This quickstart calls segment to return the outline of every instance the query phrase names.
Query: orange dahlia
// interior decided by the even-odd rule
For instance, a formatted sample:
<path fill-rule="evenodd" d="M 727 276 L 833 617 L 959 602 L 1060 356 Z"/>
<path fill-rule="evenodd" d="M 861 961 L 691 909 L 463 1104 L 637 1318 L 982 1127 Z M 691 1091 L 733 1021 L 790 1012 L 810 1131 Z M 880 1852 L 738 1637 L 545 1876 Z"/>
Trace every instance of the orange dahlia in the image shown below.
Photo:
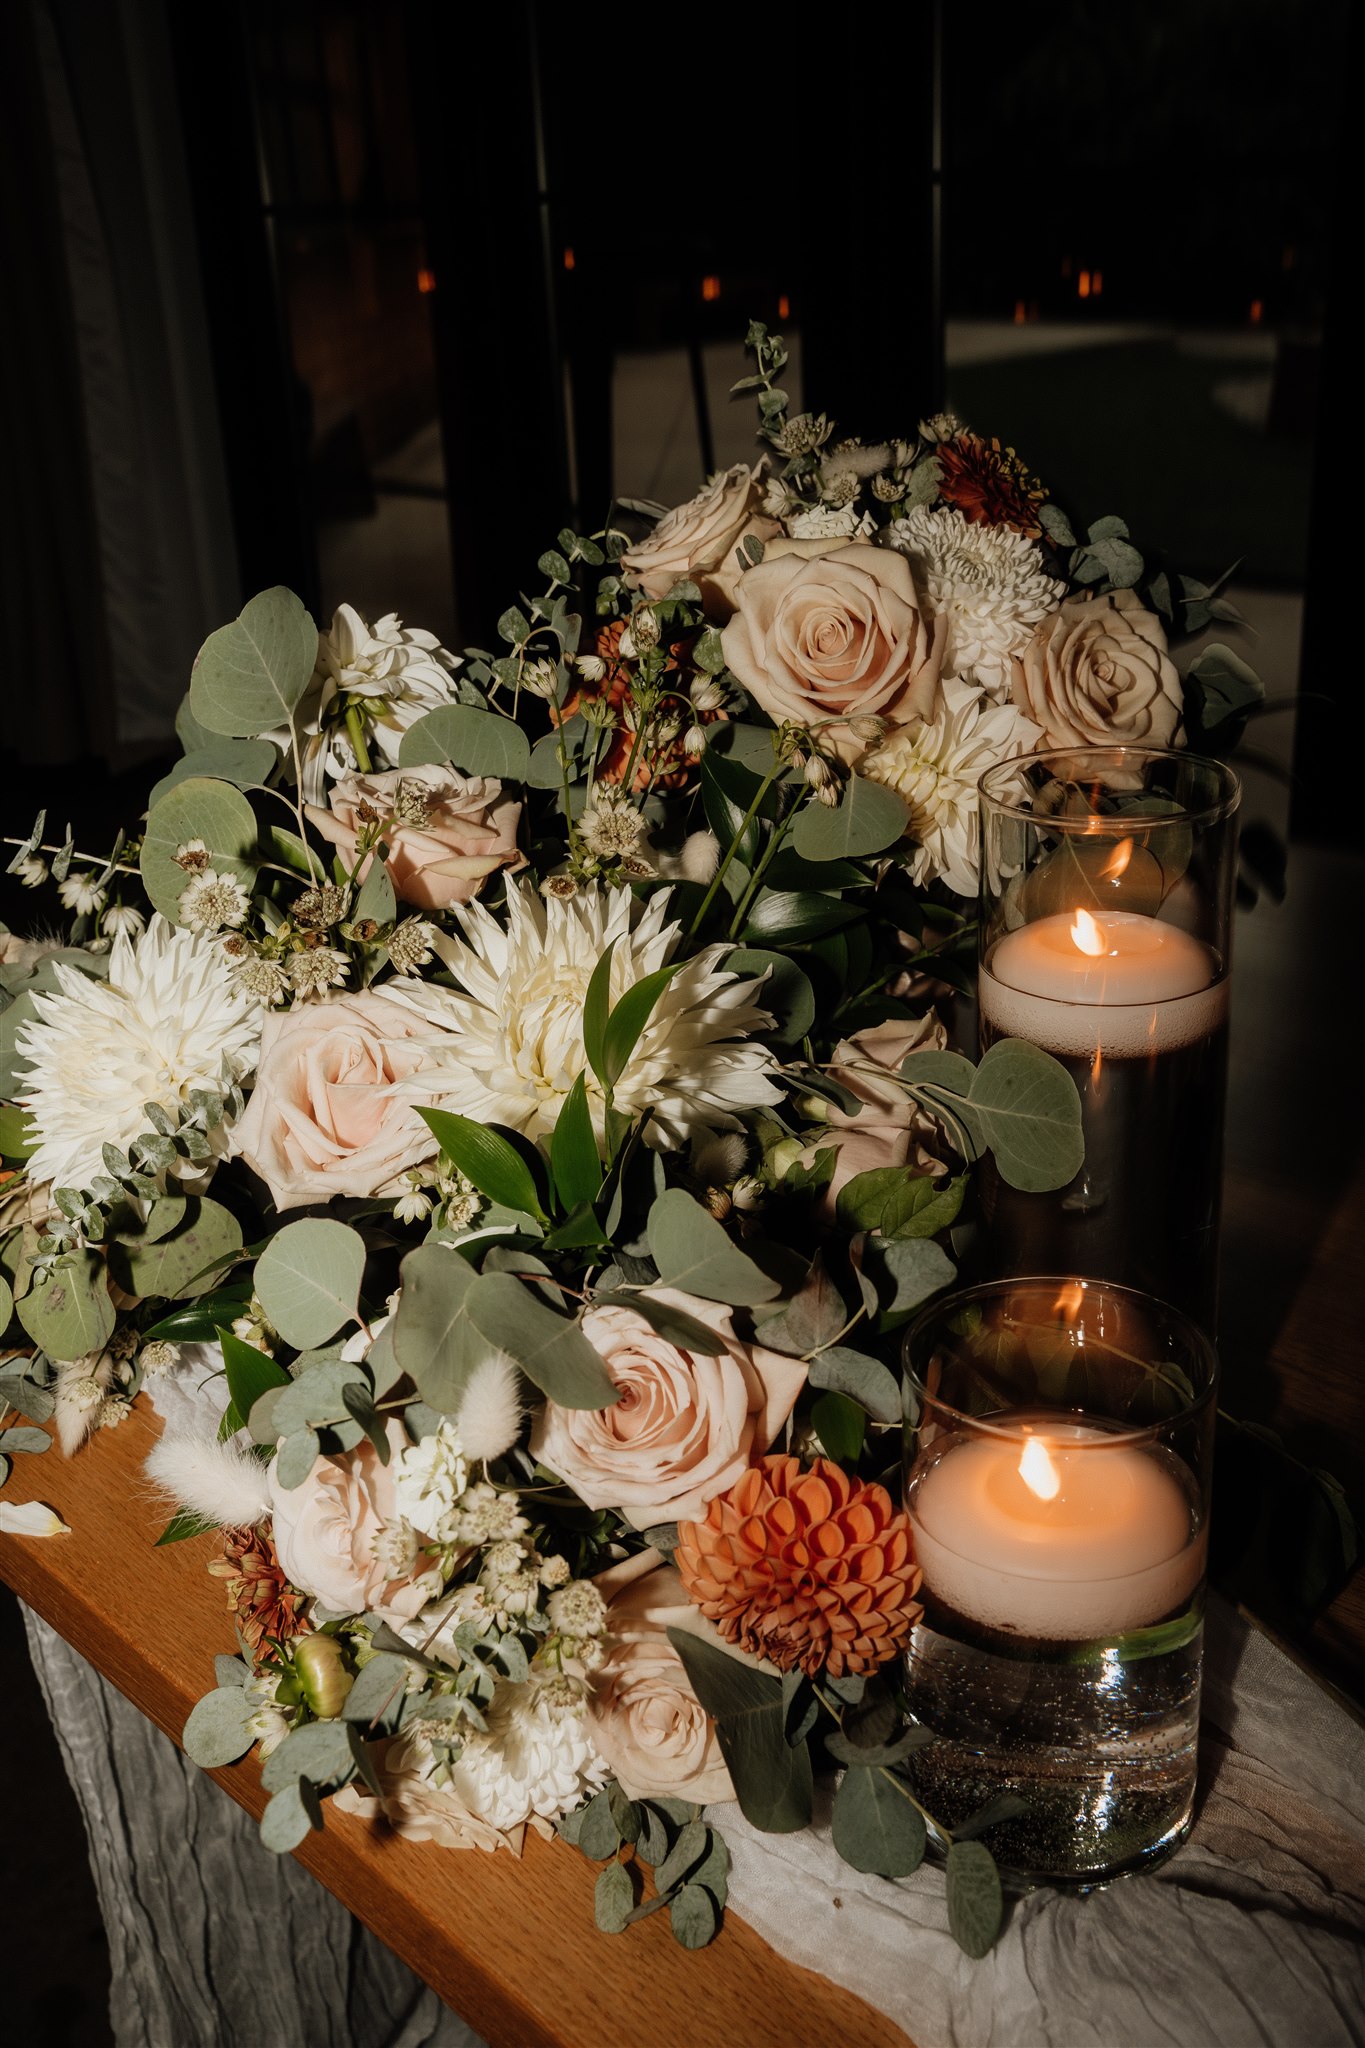
<path fill-rule="evenodd" d="M 681 1523 L 674 1561 L 690 1598 L 729 1641 L 785 1670 L 798 1666 L 810 1676 L 826 1669 L 833 1677 L 869 1673 L 901 1651 L 920 1609 L 913 1596 L 920 1582 L 908 1516 L 894 1507 L 886 1488 L 851 1477 L 829 1460 L 818 1459 L 805 1471 L 796 1457 L 774 1454 L 759 1460 L 726 1494 L 710 1502 L 704 1521 Z"/>
<path fill-rule="evenodd" d="M 1045 488 L 1010 447 L 1003 447 L 997 439 L 986 440 L 965 430 L 933 449 L 940 466 L 939 494 L 942 501 L 959 509 L 969 521 L 1007 527 L 1032 538 L 1043 532 L 1037 511 L 1048 495 Z"/>
<path fill-rule="evenodd" d="M 241 1636 L 255 1655 L 267 1642 L 284 1642 L 307 1631 L 308 1626 L 299 1613 L 307 1597 L 289 1582 L 279 1561 L 267 1524 L 223 1529 L 224 1556 L 207 1564 L 208 1572 L 227 1581 L 228 1605 Z"/>

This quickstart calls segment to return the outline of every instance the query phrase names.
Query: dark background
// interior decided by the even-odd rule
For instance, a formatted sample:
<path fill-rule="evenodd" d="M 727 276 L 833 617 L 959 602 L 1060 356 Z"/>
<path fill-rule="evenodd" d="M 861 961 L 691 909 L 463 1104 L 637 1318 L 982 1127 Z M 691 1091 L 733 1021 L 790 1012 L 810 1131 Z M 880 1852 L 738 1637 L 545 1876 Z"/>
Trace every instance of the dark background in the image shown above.
<path fill-rule="evenodd" d="M 1354 600 L 1356 425 L 1343 383 L 1353 256 L 1343 212 L 1344 116 L 1357 75 L 1345 0 L 1166 0 L 852 7 L 820 13 L 577 10 L 512 0 L 10 0 L 0 11 L 7 117 L 0 211 L 8 305 L 0 397 L 5 454 L 3 830 L 22 837 L 41 803 L 97 854 L 140 809 L 200 641 L 259 587 L 288 582 L 322 619 L 342 600 L 434 630 L 451 648 L 485 638 L 564 521 L 599 527 L 615 494 L 678 502 L 710 468 L 751 454 L 749 416 L 725 403 L 751 316 L 789 335 L 794 396 L 859 433 L 903 432 L 942 403 L 1016 446 L 1083 520 L 1118 510 L 1143 541 L 1209 580 L 1229 568 L 1271 696 L 1300 702 L 1259 725 L 1246 814 L 1294 837 L 1287 904 L 1262 903 L 1243 931 L 1230 1121 L 1231 1173 L 1281 1176 L 1283 1211 L 1229 1231 L 1222 1350 L 1244 1414 L 1274 1411 L 1263 1362 L 1329 1206 L 1359 1156 L 1359 1090 L 1305 1127 L 1295 1092 L 1341 1002 L 1335 934 L 1357 928 L 1364 809 L 1347 782 L 1363 737 Z M 0 1657 L 14 1758 L 4 1816 L 14 2039 L 53 2046 L 105 2042 L 103 1945 L 78 1827 L 8 1596 L 0 1604 Z M 1320 1430 L 1296 1447 L 1360 1481 L 1365 1452 Z M 20 930 L 57 912 L 4 881 L 0 913 Z M 1294 1062 L 1269 1070 L 1269 1019 Z"/>

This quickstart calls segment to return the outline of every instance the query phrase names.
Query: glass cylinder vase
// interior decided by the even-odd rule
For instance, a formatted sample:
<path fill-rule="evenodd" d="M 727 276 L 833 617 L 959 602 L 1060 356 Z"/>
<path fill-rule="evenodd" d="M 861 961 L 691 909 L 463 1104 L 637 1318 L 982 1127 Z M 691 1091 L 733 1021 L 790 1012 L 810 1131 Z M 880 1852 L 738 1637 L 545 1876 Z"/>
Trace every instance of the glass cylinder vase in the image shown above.
<path fill-rule="evenodd" d="M 979 1011 L 982 1051 L 999 1038 L 1024 1038 L 1056 1056 L 1072 1075 L 1081 1098 L 1085 1161 L 1069 1185 L 1043 1194 L 1005 1184 L 988 1156 L 979 1175 L 982 1276 L 1065 1270 L 1138 1287 L 1176 1304 L 1215 1328 L 1231 931 L 1236 864 L 1237 779 L 1224 765 L 1186 753 L 1129 747 L 1045 751 L 1000 765 L 982 777 Z"/>
<path fill-rule="evenodd" d="M 1176 1847 L 1190 1827 L 1195 1787 L 1216 1362 L 1211 1343 L 1187 1316 L 1135 1291 L 1065 1276 L 1002 1281 L 953 1295 L 921 1314 L 906 1337 L 905 1492 L 923 1583 L 906 1666 L 909 1711 L 935 1738 L 905 1763 L 923 1805 L 950 1830 L 991 1807 L 1000 1815 L 981 1834 L 1012 1880 L 1087 1890 L 1148 1866 Z"/>

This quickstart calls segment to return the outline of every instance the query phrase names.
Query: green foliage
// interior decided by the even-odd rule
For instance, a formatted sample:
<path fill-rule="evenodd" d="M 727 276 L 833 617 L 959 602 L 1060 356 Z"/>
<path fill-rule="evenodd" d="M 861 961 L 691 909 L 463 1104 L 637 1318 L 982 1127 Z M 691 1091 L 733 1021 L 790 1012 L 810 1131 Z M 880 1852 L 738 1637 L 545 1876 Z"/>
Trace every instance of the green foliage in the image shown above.
<path fill-rule="evenodd" d="M 154 805 L 149 813 L 139 861 L 142 880 L 153 906 L 173 924 L 179 923 L 179 903 L 192 877 L 176 862 L 177 848 L 197 839 L 203 842 L 215 872 L 235 878 L 250 893 L 256 878 L 255 856 L 258 834 L 256 819 L 247 798 L 227 782 L 199 776 L 180 781 Z"/>
<path fill-rule="evenodd" d="M 526 1214 L 543 1223 L 547 1220 L 531 1169 L 519 1151 L 495 1131 L 468 1118 L 445 1111 L 422 1108 L 418 1110 L 449 1159 L 482 1195 L 506 1208 Z"/>
<path fill-rule="evenodd" d="M 662 1282 L 674 1288 L 720 1302 L 750 1306 L 773 1299 L 780 1291 L 779 1283 L 766 1275 L 729 1237 L 721 1225 L 686 1192 L 675 1188 L 662 1193 L 650 1209 L 647 1227 L 649 1246 Z"/>
<path fill-rule="evenodd" d="M 809 1750 L 804 1741 L 791 1746 L 786 1739 L 782 1681 L 758 1671 L 700 1637 L 672 1627 L 666 1632 L 704 1709 L 715 1720 L 717 1737 L 746 1820 L 766 1832 L 796 1832 L 810 1821 L 813 1779 Z"/>
<path fill-rule="evenodd" d="M 905 835 L 909 814 L 901 797 L 872 779 L 854 774 L 845 784 L 842 799 L 836 809 L 809 799 L 798 813 L 791 835 L 794 850 L 810 862 L 868 857 L 885 851 Z"/>
<path fill-rule="evenodd" d="M 365 1262 L 365 1245 L 358 1233 L 343 1223 L 325 1219 L 305 1219 L 285 1226 L 269 1243 L 255 1268 L 254 1287 L 268 1320 L 292 1346 L 306 1348 L 327 1342 L 338 1329 L 355 1318 Z"/>
<path fill-rule="evenodd" d="M 902 1077 L 917 1099 L 945 1114 L 972 1158 L 990 1148 L 1002 1178 L 1012 1187 L 1037 1193 L 1065 1186 L 1082 1166 L 1084 1154 L 1080 1098 L 1072 1077 L 1054 1057 L 1023 1040 L 1003 1039 L 992 1045 L 975 1068 L 959 1054 L 931 1051 L 911 1053 L 901 1067 Z"/>
<path fill-rule="evenodd" d="M 966 1955 L 977 1961 L 988 1953 L 997 1938 L 1003 1916 L 1003 1896 L 998 1870 L 988 1850 L 978 1841 L 954 1841 L 948 1851 L 946 1868 L 949 1923 L 953 1937 Z"/>
<path fill-rule="evenodd" d="M 103 1262 L 91 1251 L 72 1251 L 55 1260 L 44 1272 L 35 1275 L 31 1289 L 18 1304 L 19 1319 L 27 1333 L 51 1358 L 61 1361 L 75 1360 L 103 1348 L 115 1331 L 116 1314 L 105 1277 Z"/>
<path fill-rule="evenodd" d="M 242 1230 L 234 1215 L 221 1204 L 207 1197 L 187 1198 L 171 1229 L 162 1233 L 154 1220 L 161 1203 L 153 1204 L 149 1231 L 121 1233 L 109 1245 L 110 1272 L 121 1288 L 144 1299 L 173 1298 L 207 1292 L 223 1262 L 242 1247 Z"/>
<path fill-rule="evenodd" d="M 901 1421 L 901 1393 L 895 1377 L 882 1362 L 847 1347 L 835 1345 L 820 1352 L 808 1361 L 807 1376 L 811 1386 L 838 1394 L 859 1405 L 875 1421 L 890 1425 Z"/>
<path fill-rule="evenodd" d="M 519 725 L 512 719 L 469 704 L 441 705 L 418 720 L 404 733 L 399 752 L 399 767 L 451 763 L 464 774 L 519 783 L 527 782 L 531 761 L 530 743 Z"/>
<path fill-rule="evenodd" d="M 551 1168 L 559 1201 L 566 1211 L 572 1211 L 578 1204 L 593 1202 L 601 1191 L 602 1167 L 587 1100 L 585 1076 L 579 1073 L 562 1105 L 551 1141 Z"/>
<path fill-rule="evenodd" d="M 769 1035 L 780 1045 L 797 1045 L 815 1025 L 817 1011 L 814 992 L 808 976 L 798 964 L 786 955 L 764 949 L 741 947 L 731 952 L 724 963 L 728 971 L 745 978 L 763 976 L 764 980 L 754 999 L 759 1006 L 774 1016 L 774 1026 Z"/>
<path fill-rule="evenodd" d="M 923 1814 L 902 1782 L 885 1769 L 852 1764 L 846 1771 L 837 1791 L 832 1812 L 832 1841 L 841 1858 L 856 1869 L 891 1879 L 910 1876 L 922 1863 L 928 1839 Z"/>
<path fill-rule="evenodd" d="M 291 1385 L 290 1375 L 272 1359 L 237 1337 L 229 1329 L 219 1328 L 217 1334 L 222 1350 L 230 1401 L 220 1426 L 220 1437 L 225 1438 L 247 1425 L 253 1406 L 260 1396 L 273 1388 L 282 1388 Z"/>
<path fill-rule="evenodd" d="M 596 1410 L 614 1405 L 621 1398 L 600 1357 L 573 1320 L 547 1307 L 524 1283 L 507 1273 L 491 1273 L 478 1276 L 468 1292 L 467 1315 L 488 1346 L 506 1353 L 548 1398 L 563 1407 Z"/>
<path fill-rule="evenodd" d="M 251 599 L 235 622 L 211 634 L 196 659 L 189 696 L 190 712 L 200 729 L 233 737 L 254 737 L 289 723 L 313 676 L 318 652 L 317 629 L 300 600 L 286 588 L 275 587 Z"/>
<path fill-rule="evenodd" d="M 182 1745 L 193 1762 L 208 1770 L 222 1767 L 237 1761 L 251 1746 L 254 1739 L 247 1726 L 252 1713 L 252 1704 L 239 1685 L 217 1688 L 200 1700 L 191 1712 L 182 1733 Z"/>
<path fill-rule="evenodd" d="M 264 739 L 219 740 L 186 751 L 167 774 L 153 786 L 148 799 L 149 808 L 153 808 L 174 788 L 187 779 L 201 778 L 220 779 L 241 789 L 264 784 L 278 763 L 279 757 L 275 746 L 265 738 Z"/>
<path fill-rule="evenodd" d="M 486 1354 L 486 1344 L 467 1316 L 468 1296 L 476 1277 L 471 1266 L 452 1248 L 432 1243 L 410 1252 L 402 1263 L 400 1299 L 392 1327 L 394 1355 L 428 1406 L 444 1414 L 457 1413 L 469 1375 Z"/>

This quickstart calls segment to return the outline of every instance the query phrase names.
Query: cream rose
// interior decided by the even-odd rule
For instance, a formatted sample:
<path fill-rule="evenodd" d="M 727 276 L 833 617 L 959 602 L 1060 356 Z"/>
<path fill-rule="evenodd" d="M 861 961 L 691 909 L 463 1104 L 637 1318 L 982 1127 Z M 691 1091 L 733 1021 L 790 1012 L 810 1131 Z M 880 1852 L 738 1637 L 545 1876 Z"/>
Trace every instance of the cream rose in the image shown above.
<path fill-rule="evenodd" d="M 1134 591 L 1117 590 L 1102 596 L 1070 598 L 1039 624 L 1023 653 L 1012 662 L 1012 692 L 1017 705 L 1043 729 L 1047 745 L 1065 747 L 1093 744 L 1137 743 L 1160 747 L 1181 743 L 1182 690 L 1159 617 L 1144 608 Z"/>
<path fill-rule="evenodd" d="M 311 823 L 337 848 L 348 868 L 355 862 L 358 836 L 364 822 L 362 806 L 393 820 L 383 833 L 390 850 L 386 865 L 398 899 L 427 910 L 470 902 L 497 869 L 525 865 L 516 843 L 522 803 L 506 796 L 499 780 L 464 776 L 450 768 L 424 765 L 397 771 L 344 777 L 332 788 L 329 808 L 306 806 Z M 371 865 L 371 855 L 359 873 L 361 880 Z"/>
<path fill-rule="evenodd" d="M 700 1516 L 711 1499 L 730 1488 L 755 1457 L 765 1452 L 789 1416 L 806 1377 L 802 1364 L 737 1337 L 730 1308 L 665 1288 L 655 1288 L 650 1297 L 704 1324 L 719 1340 L 717 1356 L 689 1352 L 656 1332 L 639 1311 L 615 1304 L 594 1308 L 583 1318 L 583 1333 L 602 1357 L 621 1399 L 600 1412 L 545 1405 L 532 1425 L 531 1446 L 534 1455 L 569 1483 L 590 1508 L 617 1508 L 635 1528 Z"/>
<path fill-rule="evenodd" d="M 895 1080 L 904 1059 L 914 1051 L 945 1049 L 948 1033 L 933 1012 L 911 1022 L 892 1021 L 854 1034 L 835 1047 L 829 1075 L 858 1097 L 865 1106 L 855 1114 L 830 1105 L 827 1130 L 808 1146 L 809 1157 L 833 1144 L 839 1148 L 833 1175 L 825 1193 L 829 1204 L 856 1174 L 883 1168 L 908 1167 L 925 1174 L 939 1174 L 947 1168 L 927 1147 L 942 1143 L 936 1119 L 925 1113 Z"/>
<path fill-rule="evenodd" d="M 669 1627 L 714 1634 L 685 1594 L 678 1572 L 647 1550 L 599 1575 L 594 1583 L 608 1601 L 607 1657 L 592 1676 L 589 1713 L 593 1743 L 631 1799 L 674 1797 L 703 1804 L 735 1797 L 712 1723 L 695 1696 L 682 1662 L 666 1634 Z"/>
<path fill-rule="evenodd" d="M 726 618 L 733 608 L 734 586 L 740 573 L 736 553 L 748 535 L 765 542 L 782 531 L 778 523 L 762 513 L 759 468 L 740 464 L 716 476 L 697 496 L 667 513 L 641 542 L 621 556 L 618 567 L 625 580 L 651 600 L 663 598 L 678 580 L 690 579 L 697 584 L 709 616 Z"/>
<path fill-rule="evenodd" d="M 400 1423 L 391 1418 L 385 1425 L 391 1454 L 386 1467 L 369 1441 L 338 1457 L 318 1456 L 304 1481 L 290 1489 L 280 1484 L 273 1461 L 267 1470 L 273 1538 L 280 1563 L 290 1581 L 334 1614 L 378 1613 L 393 1622 L 412 1618 L 432 1595 L 431 1576 L 391 1575 L 392 1546 L 384 1541 L 387 1528 L 400 1522 L 394 1474 L 395 1461 L 409 1441 Z"/>
<path fill-rule="evenodd" d="M 367 992 L 337 998 L 264 1017 L 258 1074 L 246 1110 L 234 1129 L 232 1148 L 266 1182 L 276 1206 L 282 1210 L 339 1196 L 365 1197 L 392 1192 L 401 1173 L 436 1153 L 436 1141 L 411 1105 L 392 1091 L 423 1065 L 425 1054 L 417 1041 L 422 1020 L 383 995 Z"/>
<path fill-rule="evenodd" d="M 843 720 L 873 714 L 895 725 L 932 715 L 937 699 L 945 621 L 930 621 L 920 607 L 909 562 L 890 550 L 859 542 L 844 545 L 816 539 L 776 541 L 739 580 L 735 614 L 723 630 L 722 645 L 730 670 L 775 722 L 790 720 L 806 725 L 833 720 L 824 737 L 847 761 L 856 758 L 864 748 Z"/>

